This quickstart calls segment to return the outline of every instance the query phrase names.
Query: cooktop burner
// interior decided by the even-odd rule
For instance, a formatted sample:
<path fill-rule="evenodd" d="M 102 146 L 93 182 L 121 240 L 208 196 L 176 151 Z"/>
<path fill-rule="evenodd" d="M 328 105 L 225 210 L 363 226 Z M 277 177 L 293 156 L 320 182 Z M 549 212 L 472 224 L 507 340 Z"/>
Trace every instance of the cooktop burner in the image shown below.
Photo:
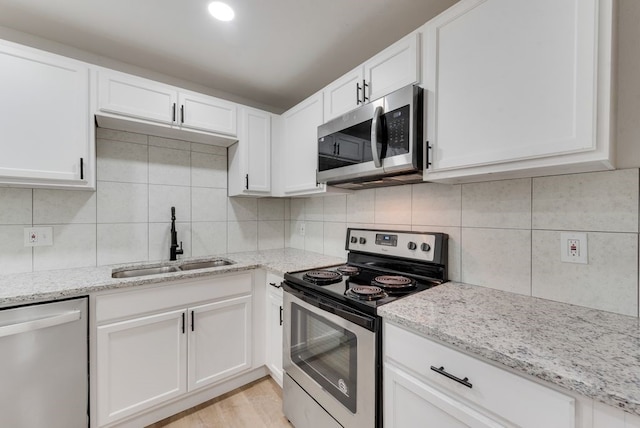
<path fill-rule="evenodd" d="M 386 289 L 391 289 L 395 291 L 401 291 L 408 290 L 412 289 L 416 287 L 415 281 L 411 279 L 404 276 L 396 275 L 383 275 L 375 277 L 372 281 L 372 285 L 380 287 Z"/>
<path fill-rule="evenodd" d="M 304 279 L 312 283 L 319 285 L 325 285 L 332 284 L 338 282 L 342 280 L 341 274 L 335 271 L 327 270 L 314 270 L 304 273 Z"/>
<path fill-rule="evenodd" d="M 345 276 L 352 276 L 357 275 L 360 273 L 360 269 L 358 267 L 346 265 L 345 266 L 341 266 L 336 268 L 336 270 L 340 273 Z"/>
<path fill-rule="evenodd" d="M 348 289 L 345 293 L 346 295 L 362 300 L 377 300 L 382 298 L 387 297 L 387 295 L 382 288 L 373 286 L 360 285 L 356 285 Z"/>

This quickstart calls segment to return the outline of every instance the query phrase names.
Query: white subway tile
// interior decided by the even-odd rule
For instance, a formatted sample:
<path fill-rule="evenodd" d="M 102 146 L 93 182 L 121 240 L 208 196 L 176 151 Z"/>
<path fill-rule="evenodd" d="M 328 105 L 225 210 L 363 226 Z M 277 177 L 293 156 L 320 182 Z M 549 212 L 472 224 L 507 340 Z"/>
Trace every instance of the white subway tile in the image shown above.
<path fill-rule="evenodd" d="M 333 222 L 346 223 L 347 199 L 347 195 L 337 195 L 335 196 L 329 196 L 324 198 L 324 222 Z"/>
<path fill-rule="evenodd" d="M 32 189 L 6 188 L 0 188 L 0 224 L 6 225 L 17 224 L 32 224 Z"/>
<path fill-rule="evenodd" d="M 432 183 L 421 183 L 412 185 L 412 203 L 411 224 L 416 225 L 451 226 L 461 226 L 461 185 L 455 185 Z"/>
<path fill-rule="evenodd" d="M 527 229 L 531 228 L 531 178 L 508 180 L 468 184 L 462 185 L 462 227 L 470 227 L 501 228 Z"/>
<path fill-rule="evenodd" d="M 153 185 L 149 185 L 149 212 L 148 214 L 149 222 L 171 222 L 171 207 L 176 207 L 176 221 L 183 222 L 191 222 L 191 188 L 182 186 Z"/>
<path fill-rule="evenodd" d="M 139 144 L 99 139 L 96 144 L 97 146 L 97 180 L 137 183 L 147 183 L 148 179 L 148 146 Z"/>
<path fill-rule="evenodd" d="M 33 265 L 34 271 L 95 266 L 97 261 L 96 250 L 96 225 L 95 224 L 65 224 L 53 226 L 53 246 L 42 246 L 33 248 Z"/>
<path fill-rule="evenodd" d="M 192 225 L 192 256 L 209 256 L 217 254 L 222 254 L 227 252 L 227 222 L 194 222 Z"/>
<path fill-rule="evenodd" d="M 639 220 L 639 169 L 623 170 L 533 178 L 533 229 L 594 231 L 611 232 L 638 232 Z"/>
<path fill-rule="evenodd" d="M 4 274 L 32 272 L 32 247 L 24 247 L 24 228 L 31 225 L 24 225 L 0 225 L 0 242 L 2 242 L 2 246 L 0 246 L 0 273 Z"/>
<path fill-rule="evenodd" d="M 191 185 L 195 187 L 227 188 L 227 160 L 226 156 L 218 156 L 210 154 L 198 153 L 192 153 L 191 162 Z"/>
<path fill-rule="evenodd" d="M 305 220 L 312 221 L 323 221 L 324 217 L 324 208 L 323 210 L 324 202 L 324 197 L 312 197 L 306 199 L 304 208 L 305 212 Z"/>
<path fill-rule="evenodd" d="M 290 198 L 290 219 L 294 221 L 305 221 L 305 204 L 306 198 Z"/>
<path fill-rule="evenodd" d="M 310 251 L 319 253 L 324 254 L 324 223 L 320 221 L 306 221 L 305 224 L 304 248 L 306 251 Z"/>
<path fill-rule="evenodd" d="M 365 190 L 359 190 L 347 195 L 347 223 L 364 223 L 371 224 L 375 223 L 375 189 L 367 189 Z"/>
<path fill-rule="evenodd" d="M 258 221 L 258 250 L 263 250 L 284 248 L 285 244 L 285 229 L 284 231 L 285 224 L 284 220 L 265 220 L 261 221 Z"/>
<path fill-rule="evenodd" d="M 256 198 L 239 198 L 228 198 L 228 221 L 254 221 L 258 219 L 258 204 Z"/>
<path fill-rule="evenodd" d="M 97 224 L 97 255 L 98 265 L 106 265 L 110 264 L 135 262 L 148 260 L 148 223 L 120 223 L 118 224 Z"/>
<path fill-rule="evenodd" d="M 346 237 L 346 229 L 347 231 L 346 223 L 332 222 L 325 222 L 323 231 L 324 235 L 323 242 L 324 250 L 324 254 L 344 258 L 346 261 L 347 253 L 345 249 Z"/>
<path fill-rule="evenodd" d="M 91 191 L 65 190 L 33 189 L 33 224 L 40 224 L 96 223 L 97 219 L 97 203 L 96 192 Z"/>
<path fill-rule="evenodd" d="M 209 222 L 222 221 L 227 221 L 227 195 L 225 189 L 199 188 L 192 187 L 191 192 L 191 204 L 192 202 L 191 221 Z"/>
<path fill-rule="evenodd" d="M 289 239 L 288 244 L 291 248 L 294 248 L 304 250 L 305 248 L 305 237 L 299 233 L 300 228 L 304 221 L 290 221 L 289 235 Z"/>
<path fill-rule="evenodd" d="M 285 220 L 285 201 L 281 199 L 275 198 L 262 198 L 257 200 L 258 208 L 258 220 Z"/>
<path fill-rule="evenodd" d="M 588 265 L 561 262 L 561 248 L 560 231 L 543 231 L 533 230 L 532 291 L 534 296 L 638 317 L 638 235 L 634 233 L 609 233 L 587 232 L 587 243 Z"/>
<path fill-rule="evenodd" d="M 531 295 L 531 230 L 462 228 L 461 275 L 462 282 L 526 295 Z"/>
<path fill-rule="evenodd" d="M 97 181 L 97 223 L 147 223 L 148 219 L 148 184 L 107 182 Z"/>
<path fill-rule="evenodd" d="M 176 150 L 168 148 L 155 147 L 149 146 L 149 184 L 160 184 L 190 186 L 191 184 L 190 151 L 180 150 Z"/>
<path fill-rule="evenodd" d="M 411 195 L 411 186 L 392 186 L 394 187 L 381 188 L 375 189 L 375 224 L 388 224 L 411 225 L 411 206 L 412 202 Z"/>
<path fill-rule="evenodd" d="M 258 232 L 257 221 L 250 221 L 234 222 L 232 221 L 228 223 L 228 233 L 227 248 L 229 253 L 248 251 L 258 251 Z"/>

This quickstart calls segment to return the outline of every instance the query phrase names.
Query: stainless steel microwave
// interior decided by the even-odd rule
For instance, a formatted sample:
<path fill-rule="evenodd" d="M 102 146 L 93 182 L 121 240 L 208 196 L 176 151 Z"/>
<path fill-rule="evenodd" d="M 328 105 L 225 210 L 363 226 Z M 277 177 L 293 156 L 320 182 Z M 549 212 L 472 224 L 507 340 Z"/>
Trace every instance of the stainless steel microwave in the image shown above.
<path fill-rule="evenodd" d="M 317 181 L 338 187 L 354 189 L 394 185 L 422 181 L 423 153 L 423 130 L 424 116 L 423 89 L 412 84 L 351 111 L 318 127 L 318 162 Z"/>

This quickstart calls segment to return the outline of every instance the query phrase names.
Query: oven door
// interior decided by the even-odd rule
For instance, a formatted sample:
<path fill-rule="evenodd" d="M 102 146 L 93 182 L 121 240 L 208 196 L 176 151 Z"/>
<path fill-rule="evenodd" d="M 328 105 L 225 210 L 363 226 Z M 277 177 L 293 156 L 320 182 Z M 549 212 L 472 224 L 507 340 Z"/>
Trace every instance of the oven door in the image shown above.
<path fill-rule="evenodd" d="M 358 323 L 373 326 L 375 331 L 379 328 L 376 318 L 360 314 L 343 312 L 340 304 L 330 307 L 325 300 L 320 300 L 302 293 L 296 297 L 289 291 L 284 292 L 284 371 L 327 412 L 344 427 L 376 427 L 377 371 L 376 351 L 377 347 L 376 332 L 358 325 Z M 290 401 L 297 398 L 284 395 L 285 413 Z M 352 318 L 354 322 L 330 312 L 343 313 L 347 318 Z"/>

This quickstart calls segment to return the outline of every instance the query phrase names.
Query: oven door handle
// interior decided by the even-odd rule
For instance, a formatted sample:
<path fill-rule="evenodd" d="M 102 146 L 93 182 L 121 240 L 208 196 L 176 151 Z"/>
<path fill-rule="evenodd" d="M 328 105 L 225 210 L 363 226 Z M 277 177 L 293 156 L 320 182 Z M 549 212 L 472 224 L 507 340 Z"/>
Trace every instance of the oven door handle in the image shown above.
<path fill-rule="evenodd" d="M 361 326 L 369 330 L 373 330 L 375 327 L 375 321 L 368 317 L 361 316 L 352 312 L 346 311 L 342 309 L 319 301 L 317 307 L 325 311 L 332 313 L 353 323 Z"/>

